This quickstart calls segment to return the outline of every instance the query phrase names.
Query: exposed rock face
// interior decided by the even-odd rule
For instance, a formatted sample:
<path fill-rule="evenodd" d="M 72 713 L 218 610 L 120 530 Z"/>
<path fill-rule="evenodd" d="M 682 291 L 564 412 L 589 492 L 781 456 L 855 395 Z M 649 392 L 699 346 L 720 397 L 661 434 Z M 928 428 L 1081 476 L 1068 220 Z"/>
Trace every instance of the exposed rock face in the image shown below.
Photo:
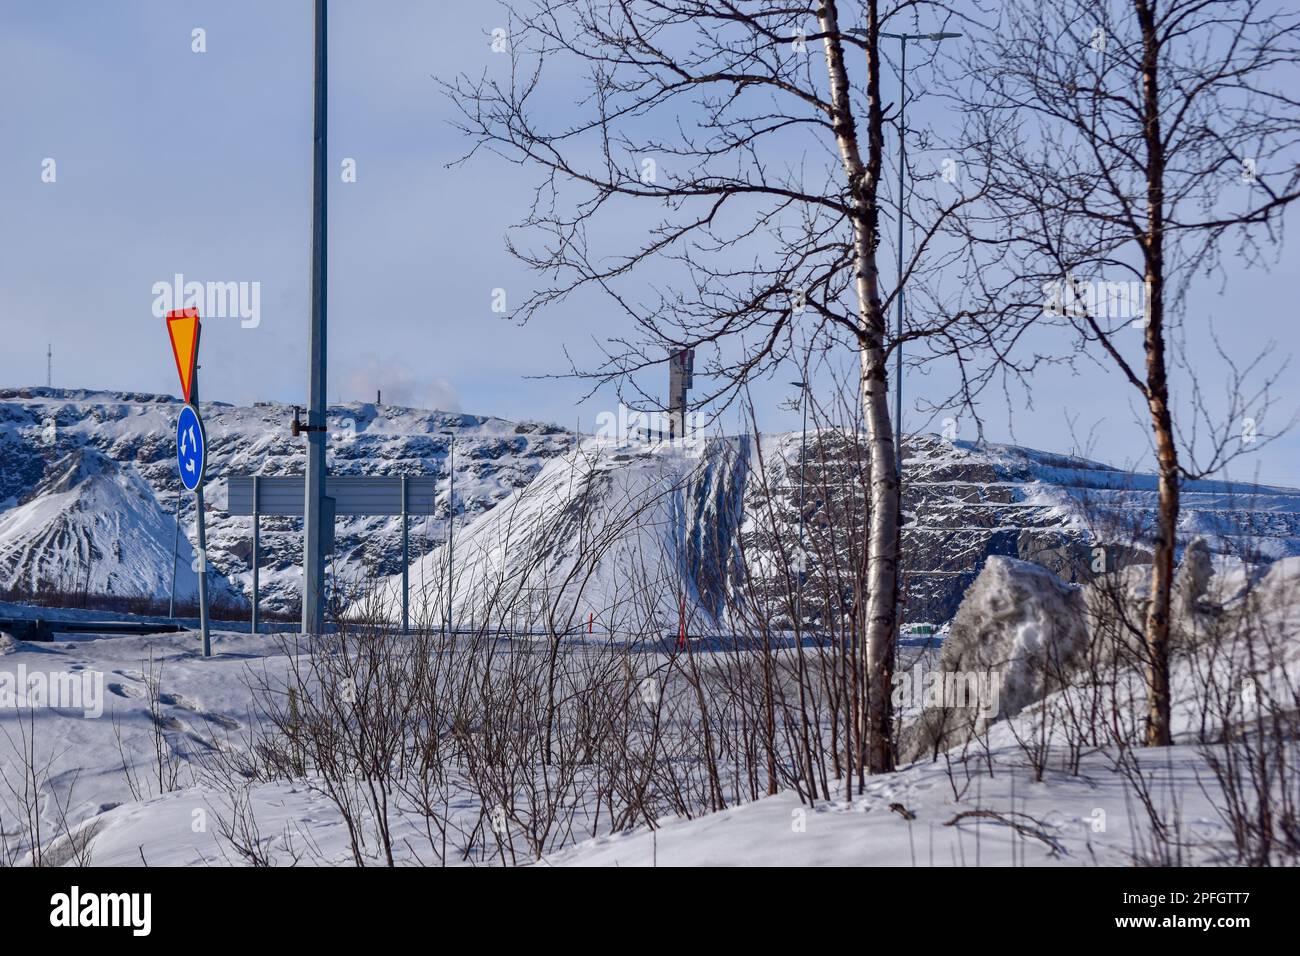
<path fill-rule="evenodd" d="M 1154 475 L 1127 472 L 1089 460 L 1010 446 L 947 442 L 930 435 L 905 441 L 904 508 L 909 520 L 902 539 L 909 621 L 947 621 L 988 556 L 1001 555 L 1037 562 L 1068 582 L 1085 583 L 1097 572 L 1150 561 L 1147 544 L 1153 527 L 1156 484 Z M 1179 536 L 1185 543 L 1201 537 L 1206 560 L 1211 552 L 1231 554 L 1257 550 L 1265 560 L 1300 554 L 1300 491 L 1213 481 L 1191 481 L 1182 488 Z"/>
<path fill-rule="evenodd" d="M 926 435 L 905 439 L 901 560 L 905 623 L 950 621 L 970 586 L 992 555 L 1040 563 L 1066 582 L 1087 583 L 1096 575 L 1147 563 L 1156 492 L 1155 476 L 1127 472 L 1083 459 L 1003 445 L 980 445 Z M 804 529 L 811 561 L 810 577 L 816 579 L 825 555 L 837 554 L 840 567 L 851 567 L 860 556 L 865 515 L 866 447 L 837 431 L 810 431 L 805 449 L 798 433 L 764 437 L 763 460 L 746 489 L 746 555 L 772 553 L 778 533 L 787 541 L 798 539 L 800 478 L 804 483 Z M 1205 554 L 1257 552 L 1266 560 L 1300 554 L 1300 491 L 1199 480 L 1184 484 L 1180 539 L 1202 538 Z"/>

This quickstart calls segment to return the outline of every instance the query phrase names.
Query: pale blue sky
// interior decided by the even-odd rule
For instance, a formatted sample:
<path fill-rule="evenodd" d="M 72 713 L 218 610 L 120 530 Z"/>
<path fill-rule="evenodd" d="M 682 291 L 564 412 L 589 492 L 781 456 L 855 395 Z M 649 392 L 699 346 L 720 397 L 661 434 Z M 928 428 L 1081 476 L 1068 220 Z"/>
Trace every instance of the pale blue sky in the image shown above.
<path fill-rule="evenodd" d="M 188 279 L 261 282 L 261 325 L 247 330 L 230 318 L 204 324 L 204 397 L 246 403 L 258 399 L 301 402 L 305 396 L 311 188 L 311 0 L 122 0 L 3 0 L 0 20 L 0 385 L 44 384 L 46 341 L 55 345 L 55 385 L 166 392 L 177 389 L 162 325 L 151 313 L 153 284 L 182 272 Z M 565 370 L 564 345 L 580 360 L 594 357 L 590 340 L 617 328 L 599 300 L 574 301 L 519 329 L 490 311 L 492 289 L 502 287 L 519 302 L 533 281 L 504 250 L 503 235 L 529 197 L 534 176 L 491 158 L 448 170 L 466 145 L 447 123 L 453 112 L 432 78 L 505 66 L 489 47 L 489 30 L 504 21 L 494 4 L 390 0 L 337 0 L 331 5 L 330 114 L 330 400 L 372 399 L 379 386 L 390 400 L 589 427 L 615 400 L 605 393 L 578 407 L 581 383 L 527 378 Z M 1015 439 L 1058 452 L 1070 449 L 1065 414 L 1078 415 L 1080 432 L 1102 421 L 1095 455 L 1119 464 L 1147 464 L 1144 431 L 1133 423 L 1132 396 L 1116 375 L 1095 371 L 1079 377 L 1047 376 L 1034 384 L 1034 412 L 1016 412 Z M 1278 355 L 1295 350 L 1297 253 L 1293 242 L 1271 273 L 1230 274 L 1229 297 L 1208 289 L 1198 307 L 1242 356 L 1276 340 Z M 1300 485 L 1300 438 L 1294 434 L 1234 468 L 1234 475 Z M 764 428 L 798 428 L 798 415 L 778 408 L 791 373 L 754 389 Z M 987 408 L 991 438 L 1010 441 L 1005 411 L 991 395 Z M 908 389 L 942 391 L 942 370 L 931 379 L 909 373 Z M 1281 406 L 1289 413 L 1300 401 L 1293 374 L 1284 382 Z M 358 182 L 338 182 L 343 157 L 357 160 Z M 191 30 L 205 29 L 207 53 L 191 52 Z M 57 162 L 57 183 L 41 182 L 42 160 Z"/>

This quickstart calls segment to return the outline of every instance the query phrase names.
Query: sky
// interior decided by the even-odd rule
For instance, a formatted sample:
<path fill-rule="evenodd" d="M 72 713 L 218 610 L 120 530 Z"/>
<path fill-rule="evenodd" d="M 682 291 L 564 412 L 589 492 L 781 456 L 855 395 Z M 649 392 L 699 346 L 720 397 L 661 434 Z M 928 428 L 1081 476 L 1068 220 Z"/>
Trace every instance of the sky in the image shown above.
<path fill-rule="evenodd" d="M 240 283 L 258 290 L 257 321 L 211 317 L 204 325 L 201 380 L 204 400 L 305 402 L 311 223 L 312 3 L 308 0 L 189 2 L 185 0 L 4 0 L 0 14 L 0 387 L 45 384 L 47 344 L 53 347 L 54 385 L 175 394 L 175 372 L 158 308 L 159 285 L 185 281 Z M 525 208 L 536 176 L 489 156 L 452 166 L 468 144 L 449 124 L 455 112 L 434 78 L 501 69 L 508 59 L 492 52 L 490 31 L 505 21 L 495 4 L 405 0 L 335 0 L 330 10 L 329 401 L 373 400 L 381 388 L 385 401 L 518 419 L 540 419 L 590 431 L 598 414 L 617 405 L 609 388 L 585 400 L 586 384 L 553 376 L 598 356 L 591 340 L 621 331 L 613 308 L 591 297 L 560 305 L 522 327 L 492 310 L 494 290 L 505 290 L 508 306 L 522 301 L 535 280 L 505 250 L 505 232 Z M 1033 385 L 1031 411 L 1022 395 L 986 399 L 986 438 L 1058 451 L 1078 450 L 1069 432 L 1093 435 L 1092 456 L 1120 465 L 1149 465 L 1147 441 L 1133 395 L 1115 373 L 1101 368 L 1041 376 Z M 1269 272 L 1229 273 L 1229 295 L 1206 287 L 1197 308 L 1241 356 L 1271 346 L 1275 358 L 1291 353 L 1295 342 L 1297 253 L 1292 242 Z M 1232 476 L 1300 486 L 1300 438 L 1294 432 L 1234 465 Z M 756 412 L 763 429 L 798 429 L 799 413 L 789 407 L 791 372 L 754 385 Z M 943 392 L 942 370 L 907 373 L 906 393 Z M 1300 403 L 1293 373 L 1278 384 L 1278 417 L 1285 419 Z M 1193 347 L 1192 362 L 1211 359 L 1203 343 Z M 943 119 L 919 103 L 917 121 Z M 341 181 L 347 161 L 355 163 L 355 182 Z"/>

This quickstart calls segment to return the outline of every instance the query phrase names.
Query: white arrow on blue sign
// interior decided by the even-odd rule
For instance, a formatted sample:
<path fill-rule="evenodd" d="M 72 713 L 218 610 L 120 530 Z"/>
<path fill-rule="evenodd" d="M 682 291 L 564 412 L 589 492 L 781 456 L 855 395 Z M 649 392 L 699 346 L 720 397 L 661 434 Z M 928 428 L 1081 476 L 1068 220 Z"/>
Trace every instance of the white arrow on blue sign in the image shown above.
<path fill-rule="evenodd" d="M 176 436 L 178 472 L 184 487 L 191 492 L 196 491 L 203 481 L 206 459 L 206 440 L 202 424 L 197 412 L 193 406 L 187 404 L 182 409 L 178 419 Z"/>

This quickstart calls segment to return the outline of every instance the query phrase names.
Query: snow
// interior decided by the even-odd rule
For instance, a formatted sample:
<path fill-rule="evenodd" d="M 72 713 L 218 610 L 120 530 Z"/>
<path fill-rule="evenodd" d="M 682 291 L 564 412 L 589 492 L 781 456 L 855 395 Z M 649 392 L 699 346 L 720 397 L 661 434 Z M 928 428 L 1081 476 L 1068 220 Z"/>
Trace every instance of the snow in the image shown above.
<path fill-rule="evenodd" d="M 544 858 L 539 865 L 584 866 L 1131 866 L 1140 859 L 1147 820 L 1133 814 L 1132 800 L 1103 757 L 1087 759 L 1080 776 L 1052 774 L 1035 784 L 1013 750 L 996 753 L 994 775 L 980 775 L 959 799 L 943 762 L 918 764 L 886 777 L 869 779 L 865 794 L 851 801 L 819 802 L 811 808 L 787 792 L 691 820 L 664 820 L 658 830 L 645 829 L 588 840 Z M 1208 799 L 1197 790 L 1196 781 L 1208 775 L 1203 760 L 1189 747 L 1174 747 L 1157 773 L 1159 788 L 1171 781 L 1184 795 L 1183 820 L 1196 836 L 1221 845 L 1229 838 Z M 1020 832 L 997 819 L 970 817 L 951 824 L 959 813 L 995 808 L 1004 816 L 1041 831 L 1051 842 Z M 957 787 L 965 781 L 957 770 Z"/>
<path fill-rule="evenodd" d="M 0 586 L 7 588 L 49 586 L 68 593 L 105 593 L 131 596 L 168 594 L 171 585 L 170 566 L 175 545 L 177 556 L 176 597 L 189 599 L 197 593 L 197 575 L 193 570 L 194 552 L 187 538 L 175 542 L 175 520 L 161 509 L 152 492 L 130 463 L 119 465 L 90 447 L 66 454 L 51 466 L 51 473 L 29 501 L 0 514 Z"/>
<path fill-rule="evenodd" d="M 0 669 L 89 670 L 104 675 L 106 714 L 98 720 L 59 710 L 36 711 L 34 727 L 43 769 L 41 805 L 44 833 L 57 835 L 64 814 L 97 865 L 246 865 L 225 832 L 242 801 L 255 818 L 259 853 L 272 865 L 352 863 L 347 827 L 312 779 L 218 786 L 203 770 L 205 755 L 244 748 L 259 717 L 248 688 L 249 674 L 276 673 L 290 664 L 282 646 L 268 637 L 217 631 L 213 636 L 216 657 L 202 659 L 194 632 L 143 637 L 86 637 L 43 645 L 14 642 L 0 653 Z M 988 756 L 965 764 L 923 760 L 869 780 L 863 792 L 809 806 L 789 791 L 690 819 L 666 818 L 624 833 L 576 834 L 535 862 L 542 866 L 769 865 L 1000 866 L 1004 865 L 1127 866 L 1151 860 L 1147 815 L 1114 767 L 1115 753 L 1110 747 L 1084 756 L 1078 775 L 1049 767 L 1038 781 L 1016 739 L 1028 737 L 1035 713 L 1072 687 L 991 726 Z M 1231 830 L 1216 809 L 1215 786 L 1204 755 L 1216 748 L 1186 744 L 1143 755 L 1160 811 L 1176 813 L 1190 864 L 1233 863 Z M 1277 629 L 1300 635 L 1300 607 L 1290 598 L 1300 577 L 1300 558 L 1275 563 L 1254 597 Z M 1205 678 L 1179 658 L 1174 669 L 1174 737 L 1194 738 Z M 170 792 L 161 792 L 155 781 L 154 726 L 148 707 L 150 673 L 160 673 L 158 710 L 167 752 L 195 773 Z M 399 813 L 393 821 L 397 863 L 430 863 L 417 817 Z M 0 709 L 0 773 L 14 781 L 21 766 L 11 748 L 21 729 L 20 714 Z M 45 863 L 76 862 L 67 836 L 46 845 Z M 1282 666 L 1293 682 L 1300 677 L 1300 642 L 1292 638 Z M 12 792 L 0 792 L 0 815 L 11 840 L 16 808 Z M 478 810 L 466 790 L 447 810 L 471 819 Z M 447 860 L 449 864 L 498 863 L 490 852 Z M 142 792 L 134 792 L 121 768 L 124 753 Z M 364 850 L 374 864 L 382 862 L 373 843 Z M 1225 579 L 1218 590 L 1231 593 L 1235 582 Z"/>
<path fill-rule="evenodd" d="M 963 768 L 950 773 L 944 761 L 920 762 L 893 774 L 868 779 L 866 791 L 850 800 L 820 801 L 812 808 L 788 792 L 693 819 L 662 819 L 659 826 L 579 841 L 541 859 L 540 865 L 574 866 L 1007 865 L 1132 865 L 1142 854 L 1146 820 L 1103 752 L 1086 758 L 1078 776 L 1049 771 L 1042 782 L 1034 782 L 1021 753 L 1003 734 L 993 748 L 994 774 L 979 772 L 967 783 Z M 195 634 L 64 642 L 39 651 L 29 645 L 0 658 L 0 669 L 11 670 L 18 659 L 49 668 L 52 654 L 61 666 L 93 666 L 109 679 L 109 712 L 98 721 L 55 712 L 37 715 L 37 739 L 58 741 L 51 754 L 47 833 L 58 832 L 54 808 L 61 804 L 92 839 L 92 862 L 106 866 L 242 865 L 246 862 L 221 834 L 220 818 L 231 819 L 231 792 L 200 783 L 136 800 L 123 779 L 113 725 L 114 716 L 123 728 L 124 746 L 148 781 L 153 735 L 140 701 L 149 659 L 163 667 L 164 716 L 173 726 L 167 741 L 192 756 L 209 747 L 238 745 L 250 704 L 242 676 L 246 667 L 281 666 L 264 639 L 219 632 L 213 636 L 218 655 L 207 662 L 195 656 Z M 267 858 L 276 863 L 350 864 L 347 829 L 329 800 L 305 782 L 276 782 L 252 787 L 247 793 Z M 1197 748 L 1182 746 L 1170 749 L 1154 767 L 1157 794 L 1170 782 L 1177 790 L 1183 826 L 1206 846 L 1199 862 L 1225 862 L 1231 837 L 1200 784 L 1211 777 Z M 999 820 L 972 818 L 948 825 L 958 813 L 991 808 L 1043 831 L 1049 842 L 1013 830 Z M 394 836 L 420 846 L 417 820 L 399 818 Z M 0 769 L 12 775 L 15 765 L 0 741 Z M 398 860 L 413 864 L 421 859 L 403 846 Z M 0 725 L 14 733 L 14 715 L 0 713 Z"/>
<path fill-rule="evenodd" d="M 337 409 L 357 445 L 332 463 L 344 472 L 439 470 L 456 442 L 456 576 L 448 590 L 443 535 L 452 512 L 445 497 L 414 550 L 415 620 L 440 621 L 450 597 L 454 618 L 479 620 L 514 604 L 514 630 L 531 630 L 528 606 L 580 628 L 592 615 L 601 634 L 618 633 L 632 604 L 651 608 L 659 627 L 675 621 L 680 593 L 702 612 L 718 610 L 738 538 L 752 528 L 756 472 L 788 492 L 803 435 L 708 440 L 679 445 L 586 439 L 486 418 L 358 404 Z M 22 780 L 24 735 L 34 734 L 44 863 L 74 863 L 83 837 L 100 865 L 235 865 L 248 863 L 226 831 L 242 817 L 255 819 L 257 852 L 273 865 L 354 863 L 348 828 L 315 778 L 253 783 L 213 774 L 223 759 L 246 752 L 265 720 L 248 685 L 257 675 L 287 672 L 296 651 L 269 637 L 216 629 L 211 660 L 200 657 L 195 631 L 145 636 L 84 635 L 41 645 L 0 637 L 0 670 L 88 675 L 104 685 L 104 715 L 95 720 L 72 708 L 0 709 L 0 779 Z M 583 811 L 573 833 L 548 847 L 539 865 L 1128 865 L 1148 859 L 1148 821 L 1106 748 L 1084 756 L 1078 775 L 1049 768 L 1038 781 L 1021 745 L 1044 710 L 1083 691 L 1071 686 L 1039 702 L 1040 688 L 1021 680 L 1010 718 L 991 725 L 987 762 L 921 761 L 869 780 L 863 793 L 808 805 L 790 791 L 715 812 L 609 835 Z M 0 435 L 8 456 L 0 487 L 0 570 L 71 582 L 77 568 L 91 567 L 90 588 L 165 593 L 172 535 L 166 438 L 177 404 L 158 397 L 37 391 L 0 394 Z M 985 566 L 990 532 L 1086 532 L 1149 508 L 1152 481 L 1092 461 L 1005 446 L 978 446 L 926 437 L 911 445 L 912 487 L 934 492 L 908 529 L 960 549 L 962 560 Z M 1290 637 L 1273 676 L 1299 680 L 1300 492 L 1198 481 L 1186 489 L 1182 544 L 1205 533 L 1210 554 L 1198 556 L 1198 577 L 1213 569 L 1207 597 L 1236 609 L 1248 584 L 1275 632 Z M 1047 573 L 1010 558 L 993 557 L 972 600 L 970 628 L 1003 627 L 1012 638 L 1000 656 L 1022 663 L 1060 636 L 1053 630 L 1076 592 L 1055 582 L 1023 595 L 1014 581 Z M 1232 863 L 1231 832 L 1216 806 L 1206 747 L 1186 744 L 1163 750 L 1146 765 L 1156 794 L 1175 794 L 1191 863 Z M 301 449 L 284 438 L 284 408 L 212 406 L 205 411 L 218 470 L 290 472 Z M 1202 719 L 1207 683 L 1225 678 L 1177 658 L 1173 675 L 1175 739 L 1193 739 Z M 393 520 L 350 522 L 344 564 L 356 573 L 393 554 Z M 292 595 L 298 584 L 293 548 L 298 532 L 287 525 L 265 533 L 278 560 L 263 572 L 263 587 Z M 238 552 L 247 529 L 218 512 L 211 533 L 232 588 L 246 587 L 249 573 Z M 901 643 L 900 671 L 934 662 L 942 639 L 957 653 L 962 629 L 938 616 L 939 636 Z M 398 863 L 431 863 L 419 816 L 399 809 L 393 824 Z M 0 853 L 20 842 L 21 788 L 0 787 Z M 470 788 L 456 784 L 447 816 L 473 826 L 483 808 Z M 128 617 L 7 605 L 0 616 Z M 497 863 L 489 842 L 447 863 Z M 955 561 L 924 573 L 960 577 L 971 569 Z M 1257 546 L 1274 564 L 1252 564 L 1239 553 Z M 721 641 L 697 646 L 700 658 L 728 653 Z M 1131 675 L 1133 713 L 1140 707 L 1141 678 Z M 58 423 L 52 443 L 40 437 L 46 419 Z M 361 849 L 368 862 L 383 862 L 372 842 Z M 382 597 L 391 601 L 397 577 L 386 576 Z"/>
<path fill-rule="evenodd" d="M 1073 658 L 1087 643 L 1082 596 L 1078 589 L 1065 585 L 1040 565 L 1000 556 L 991 557 L 965 596 L 942 650 L 941 665 L 947 671 L 997 672 L 1001 679 L 999 716 L 1017 714 L 1026 704 L 1043 697 L 1048 674 Z"/>
<path fill-rule="evenodd" d="M 681 444 L 622 442 L 591 437 L 567 454 L 547 463 L 532 482 L 455 534 L 451 610 L 454 621 L 501 619 L 513 629 L 537 629 L 547 613 L 575 628 L 592 621 L 602 633 L 618 632 L 623 624 L 623 607 L 645 600 L 655 603 L 664 626 L 677 620 L 677 596 L 684 589 L 693 605 L 718 611 L 722 595 L 706 593 L 705 582 L 726 578 L 717 572 L 730 555 L 746 473 L 744 440 L 711 439 Z M 448 604 L 448 549 L 443 545 L 411 567 L 413 619 L 442 621 Z M 382 583 L 383 604 L 390 619 L 395 615 L 400 576 Z M 371 605 L 359 605 L 352 610 L 357 614 Z"/>
<path fill-rule="evenodd" d="M 0 574 L 0 580 L 31 582 L 47 575 L 85 589 L 85 539 L 92 537 L 98 552 L 89 590 L 114 585 L 118 594 L 166 598 L 169 588 L 174 513 L 179 492 L 173 443 L 179 401 L 169 396 L 65 389 L 0 389 Z M 409 541 L 413 558 L 426 553 L 445 539 L 451 505 L 447 477 L 452 445 L 456 453 L 456 521 L 466 523 L 530 481 L 545 461 L 570 449 L 574 436 L 553 425 L 370 403 L 352 403 L 329 408 L 328 468 L 334 474 L 427 474 L 444 479 L 433 512 L 411 516 Z M 209 448 L 207 499 L 208 560 L 215 590 L 250 596 L 251 519 L 226 514 L 226 474 L 302 474 L 306 444 L 288 433 L 292 408 L 271 402 L 245 407 L 203 402 L 202 409 Z M 334 569 L 346 584 L 399 570 L 400 518 L 339 518 Z M 293 518 L 263 518 L 260 585 L 264 611 L 293 611 L 301 593 L 301 521 Z M 191 560 L 197 540 L 190 495 L 182 494 L 181 527 L 181 588 L 192 587 Z M 60 480 L 77 461 L 76 480 L 62 487 Z"/>

